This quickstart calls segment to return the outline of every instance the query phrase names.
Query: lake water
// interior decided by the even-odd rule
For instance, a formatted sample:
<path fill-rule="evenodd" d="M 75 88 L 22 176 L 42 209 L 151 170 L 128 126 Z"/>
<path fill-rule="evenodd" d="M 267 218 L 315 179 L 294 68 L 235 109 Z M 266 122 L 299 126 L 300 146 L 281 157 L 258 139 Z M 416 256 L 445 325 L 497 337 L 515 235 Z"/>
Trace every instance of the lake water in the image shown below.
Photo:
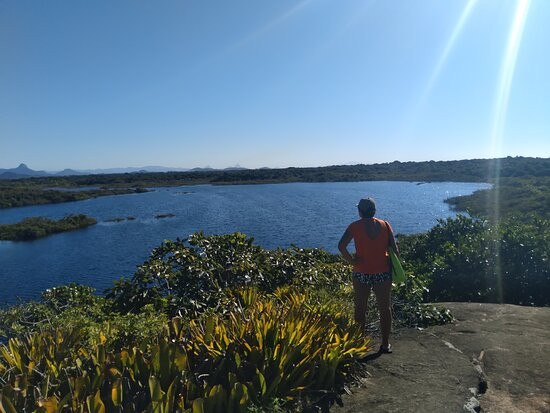
<path fill-rule="evenodd" d="M 257 243 L 267 248 L 287 247 L 293 244 L 304 247 L 321 247 L 337 253 L 337 242 L 349 223 L 358 218 L 356 204 L 361 197 L 370 196 L 377 201 L 377 217 L 389 220 L 397 234 L 408 234 L 428 231 L 439 219 L 456 215 L 443 200 L 450 197 L 464 195 L 490 186 L 482 183 L 421 183 L 376 181 L 372 182 L 328 183 L 299 183 L 264 185 L 212 186 L 157 188 L 147 193 L 101 197 L 77 202 L 16 208 L 0 210 L 0 223 L 13 223 L 30 216 L 40 216 L 57 219 L 69 214 L 83 213 L 96 218 L 99 224 L 82 230 L 58 234 L 30 242 L 14 242 L 0 241 L 0 305 L 38 297 L 44 289 L 71 282 L 77 282 L 94 286 L 100 291 L 111 286 L 112 281 L 121 277 L 131 277 L 136 267 L 148 257 L 150 251 L 166 239 L 187 238 L 191 233 L 201 230 L 210 235 L 240 231 L 254 237 Z M 113 218 L 133 216 L 136 220 L 117 222 L 107 222 Z M 175 216 L 161 219 L 155 217 L 161 214 L 175 214 Z"/>

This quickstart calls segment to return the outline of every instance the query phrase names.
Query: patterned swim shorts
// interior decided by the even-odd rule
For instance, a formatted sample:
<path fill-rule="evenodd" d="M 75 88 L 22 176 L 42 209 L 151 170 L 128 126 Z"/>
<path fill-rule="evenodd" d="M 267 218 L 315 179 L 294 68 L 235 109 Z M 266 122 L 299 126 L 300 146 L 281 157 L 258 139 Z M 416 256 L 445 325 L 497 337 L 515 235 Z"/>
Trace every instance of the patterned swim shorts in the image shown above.
<path fill-rule="evenodd" d="M 372 274 L 368 274 L 354 271 L 352 275 L 353 279 L 365 284 L 372 285 L 382 283 L 388 280 L 392 280 L 392 273 L 390 272 Z"/>

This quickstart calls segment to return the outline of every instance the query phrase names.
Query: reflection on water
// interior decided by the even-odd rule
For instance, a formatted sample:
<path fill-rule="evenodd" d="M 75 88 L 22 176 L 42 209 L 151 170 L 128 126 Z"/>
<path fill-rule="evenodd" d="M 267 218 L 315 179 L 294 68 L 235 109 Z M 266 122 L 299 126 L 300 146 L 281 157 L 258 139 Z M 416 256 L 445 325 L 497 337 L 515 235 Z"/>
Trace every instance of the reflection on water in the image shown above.
<path fill-rule="evenodd" d="M 468 194 L 490 185 L 475 183 L 437 183 L 379 182 L 306 183 L 230 186 L 202 186 L 167 188 L 155 188 L 152 192 L 104 197 L 75 202 L 0 210 L 0 223 L 13 223 L 30 216 L 41 216 L 57 219 L 72 213 L 83 213 L 98 219 L 97 225 L 81 230 L 59 234 L 31 242 L 0 242 L 0 303 L 14 303 L 17 295 L 24 299 L 35 298 L 46 288 L 75 281 L 93 286 L 101 290 L 110 286 L 114 279 L 131 276 L 137 266 L 147 258 L 150 251 L 165 239 L 186 238 L 192 233 L 200 230 L 212 234 L 240 231 L 254 237 L 257 243 L 268 248 L 287 247 L 293 244 L 305 247 L 321 247 L 333 252 L 337 251 L 336 244 L 347 225 L 357 218 L 356 205 L 360 197 L 371 196 L 377 200 L 379 217 L 389 220 L 397 233 L 407 234 L 425 231 L 432 227 L 438 219 L 455 215 L 442 200 L 450 197 Z"/>

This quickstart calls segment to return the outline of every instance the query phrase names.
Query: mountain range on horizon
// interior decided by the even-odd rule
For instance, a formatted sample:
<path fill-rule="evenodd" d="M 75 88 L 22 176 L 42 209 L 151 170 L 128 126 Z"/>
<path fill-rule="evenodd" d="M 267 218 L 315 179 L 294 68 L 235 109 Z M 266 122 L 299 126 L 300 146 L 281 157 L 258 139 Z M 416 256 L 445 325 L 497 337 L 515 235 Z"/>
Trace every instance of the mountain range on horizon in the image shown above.
<path fill-rule="evenodd" d="M 54 171 L 34 170 L 30 168 L 24 163 L 20 163 L 16 168 L 10 168 L 4 169 L 0 168 L 0 179 L 17 179 L 35 177 L 73 176 L 78 175 L 103 174 L 134 173 L 157 172 L 184 172 L 224 170 L 244 170 L 249 169 L 238 165 L 220 169 L 213 168 L 209 166 L 193 168 L 178 168 L 159 166 L 130 167 L 116 168 L 111 168 L 84 170 L 78 170 L 66 168 L 60 171 Z"/>

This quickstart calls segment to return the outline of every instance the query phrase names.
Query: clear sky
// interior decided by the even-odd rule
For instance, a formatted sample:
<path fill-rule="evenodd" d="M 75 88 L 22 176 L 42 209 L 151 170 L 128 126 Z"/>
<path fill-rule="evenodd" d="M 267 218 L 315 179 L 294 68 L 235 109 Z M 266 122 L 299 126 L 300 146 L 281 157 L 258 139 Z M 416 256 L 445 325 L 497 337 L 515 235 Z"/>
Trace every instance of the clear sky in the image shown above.
<path fill-rule="evenodd" d="M 0 168 L 16 167 L 22 161 L 34 169 L 55 170 L 157 165 L 180 167 L 214 166 L 281 167 L 419 160 L 439 160 L 509 156 L 550 156 L 550 0 L 358 0 L 234 0 L 230 1 L 146 0 L 0 0 Z"/>

